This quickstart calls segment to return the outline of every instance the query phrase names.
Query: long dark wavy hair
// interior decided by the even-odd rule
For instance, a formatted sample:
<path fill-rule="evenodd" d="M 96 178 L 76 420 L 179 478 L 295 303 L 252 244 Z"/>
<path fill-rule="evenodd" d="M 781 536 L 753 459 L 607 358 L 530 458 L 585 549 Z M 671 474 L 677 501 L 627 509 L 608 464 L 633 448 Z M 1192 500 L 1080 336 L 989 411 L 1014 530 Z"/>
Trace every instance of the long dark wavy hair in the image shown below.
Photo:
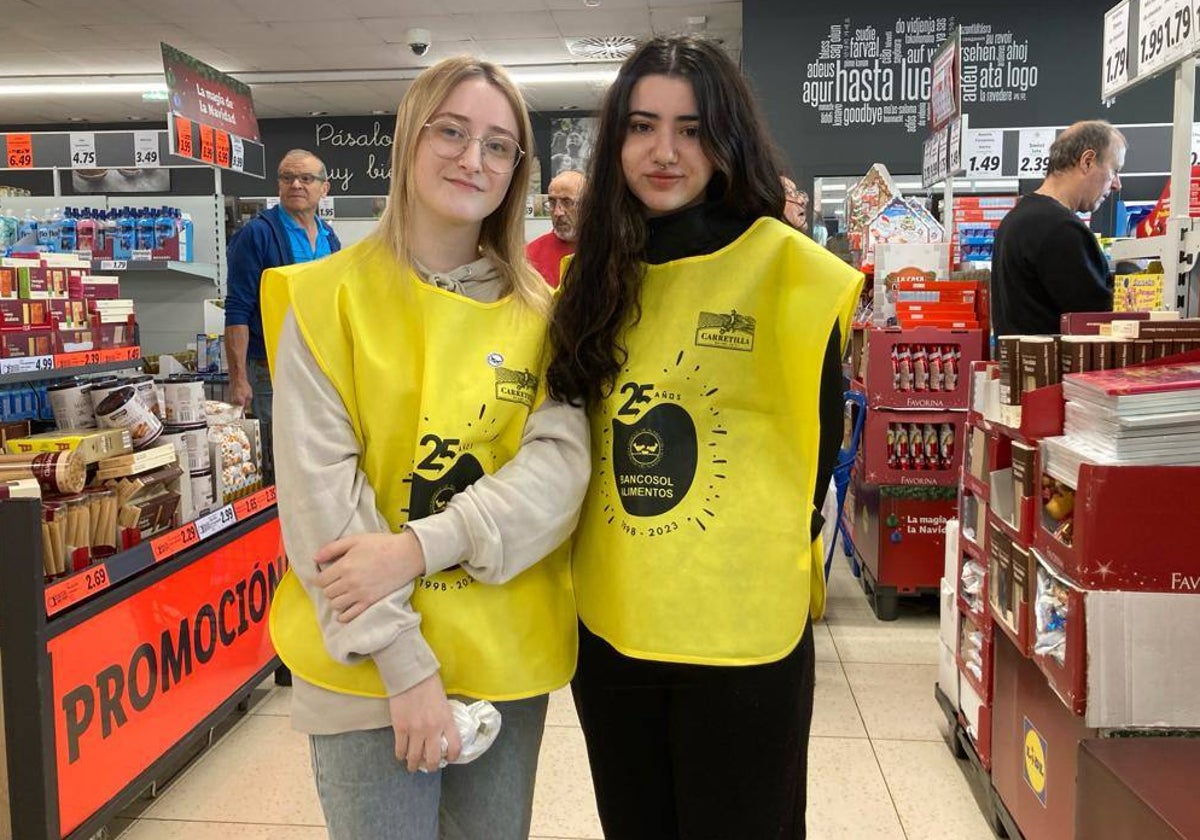
<path fill-rule="evenodd" d="M 687 36 L 655 38 L 643 44 L 622 66 L 602 105 L 587 185 L 580 210 L 580 230 L 576 253 L 562 282 L 550 329 L 554 354 L 547 375 L 550 393 L 557 399 L 594 406 L 611 393 L 616 377 L 628 356 L 620 335 L 623 329 L 637 323 L 641 315 L 639 298 L 647 236 L 646 209 L 629 188 L 624 177 L 621 155 L 628 128 L 629 103 L 633 86 L 643 77 L 656 74 L 686 79 L 691 83 L 699 111 L 701 145 L 715 171 L 706 189 L 706 200 L 722 202 L 728 210 L 749 221 L 762 216 L 780 217 L 785 203 L 778 159 L 746 81 L 728 55 L 711 41 Z"/>

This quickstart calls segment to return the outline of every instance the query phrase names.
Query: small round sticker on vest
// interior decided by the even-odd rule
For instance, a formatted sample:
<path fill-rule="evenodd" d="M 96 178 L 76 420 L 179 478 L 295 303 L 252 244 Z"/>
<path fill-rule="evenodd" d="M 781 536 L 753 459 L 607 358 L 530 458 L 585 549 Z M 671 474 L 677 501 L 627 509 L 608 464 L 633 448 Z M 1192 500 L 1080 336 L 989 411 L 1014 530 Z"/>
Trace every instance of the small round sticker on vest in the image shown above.
<path fill-rule="evenodd" d="M 487 355 L 486 360 L 490 367 L 497 368 L 504 364 L 504 359 L 503 355 L 497 352 L 492 352 Z"/>

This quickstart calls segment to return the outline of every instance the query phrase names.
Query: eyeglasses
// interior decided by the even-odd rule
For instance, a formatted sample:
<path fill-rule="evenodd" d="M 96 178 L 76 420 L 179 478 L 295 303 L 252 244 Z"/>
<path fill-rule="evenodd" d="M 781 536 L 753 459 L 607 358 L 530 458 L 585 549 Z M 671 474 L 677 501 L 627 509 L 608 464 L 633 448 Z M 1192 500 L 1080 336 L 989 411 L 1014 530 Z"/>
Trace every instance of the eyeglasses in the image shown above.
<path fill-rule="evenodd" d="M 543 207 L 546 212 L 552 212 L 556 204 L 564 211 L 568 212 L 572 211 L 577 205 L 577 200 L 569 197 L 558 197 L 550 196 L 544 200 Z"/>
<path fill-rule="evenodd" d="M 298 181 L 306 187 L 318 182 L 323 182 L 327 179 L 315 174 L 307 173 L 279 173 L 278 178 L 278 182 L 283 185 L 289 185 L 296 181 Z"/>
<path fill-rule="evenodd" d="M 496 174 L 506 174 L 512 172 L 516 167 L 524 153 L 517 141 L 505 135 L 493 135 L 482 137 L 473 137 L 458 122 L 438 120 L 424 125 L 423 128 L 429 129 L 430 147 L 437 156 L 447 160 L 457 159 L 466 152 L 471 142 L 476 140 L 480 145 L 482 162 L 485 168 Z"/>

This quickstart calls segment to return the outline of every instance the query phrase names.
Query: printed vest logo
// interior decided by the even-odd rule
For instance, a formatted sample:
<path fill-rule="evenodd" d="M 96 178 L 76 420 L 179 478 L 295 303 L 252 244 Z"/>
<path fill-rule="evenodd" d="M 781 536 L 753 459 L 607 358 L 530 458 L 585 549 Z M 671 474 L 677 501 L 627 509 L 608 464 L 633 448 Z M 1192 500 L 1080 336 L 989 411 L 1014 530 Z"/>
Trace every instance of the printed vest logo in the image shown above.
<path fill-rule="evenodd" d="M 411 483 L 409 505 L 405 512 L 409 521 L 415 521 L 437 513 L 444 509 L 453 495 L 467 488 L 484 475 L 484 470 L 475 456 L 468 454 L 459 455 L 456 451 L 460 441 L 427 433 L 421 440 L 421 448 L 430 447 L 430 452 L 417 464 L 417 469 L 439 473 L 437 478 L 427 479 L 415 471 L 407 481 Z M 443 460 L 456 459 L 449 469 L 444 467 Z"/>
<path fill-rule="evenodd" d="M 699 314 L 696 332 L 695 345 L 700 346 L 749 352 L 753 352 L 756 318 L 739 313 L 734 309 L 728 313 L 712 313 L 703 311 Z"/>
<path fill-rule="evenodd" d="M 672 510 L 686 497 L 695 477 L 698 460 L 698 447 L 695 423 L 686 410 L 675 403 L 660 403 L 642 414 L 634 423 L 626 423 L 616 418 L 612 420 L 613 439 L 612 460 L 619 499 L 624 510 L 632 516 L 655 516 Z M 628 416 L 638 414 L 633 405 L 650 401 L 643 393 L 654 388 L 626 382 L 619 390 L 633 393 L 618 414 Z"/>
<path fill-rule="evenodd" d="M 521 404 L 527 407 L 532 407 L 539 382 L 539 376 L 526 369 L 514 370 L 503 367 L 495 368 L 496 396 L 499 400 Z"/>

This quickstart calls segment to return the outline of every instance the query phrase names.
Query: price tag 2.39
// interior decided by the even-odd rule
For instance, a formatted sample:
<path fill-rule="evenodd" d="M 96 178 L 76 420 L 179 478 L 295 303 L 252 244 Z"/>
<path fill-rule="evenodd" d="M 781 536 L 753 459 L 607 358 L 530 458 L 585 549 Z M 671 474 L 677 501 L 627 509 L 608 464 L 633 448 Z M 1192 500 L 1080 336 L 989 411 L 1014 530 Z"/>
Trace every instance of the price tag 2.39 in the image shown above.
<path fill-rule="evenodd" d="M 1128 53 L 1130 8 L 1129 0 L 1125 0 L 1105 13 L 1104 23 L 1102 69 L 1102 94 L 1105 99 L 1110 98 L 1111 92 L 1125 85 L 1128 81 L 1129 58 Z"/>
<path fill-rule="evenodd" d="M 134 135 L 134 144 L 135 166 L 142 168 L 151 168 L 160 166 L 159 145 L 159 133 L 154 131 L 136 131 Z"/>
<path fill-rule="evenodd" d="M 70 159 L 72 168 L 94 168 L 97 163 L 95 143 L 95 134 L 90 132 L 70 132 Z"/>
<path fill-rule="evenodd" d="M 1040 178 L 1045 174 L 1049 161 L 1049 149 L 1055 138 L 1057 132 L 1052 128 L 1041 128 L 1039 129 L 1022 129 L 1018 135 L 1018 149 L 1017 172 L 1018 178 Z"/>

